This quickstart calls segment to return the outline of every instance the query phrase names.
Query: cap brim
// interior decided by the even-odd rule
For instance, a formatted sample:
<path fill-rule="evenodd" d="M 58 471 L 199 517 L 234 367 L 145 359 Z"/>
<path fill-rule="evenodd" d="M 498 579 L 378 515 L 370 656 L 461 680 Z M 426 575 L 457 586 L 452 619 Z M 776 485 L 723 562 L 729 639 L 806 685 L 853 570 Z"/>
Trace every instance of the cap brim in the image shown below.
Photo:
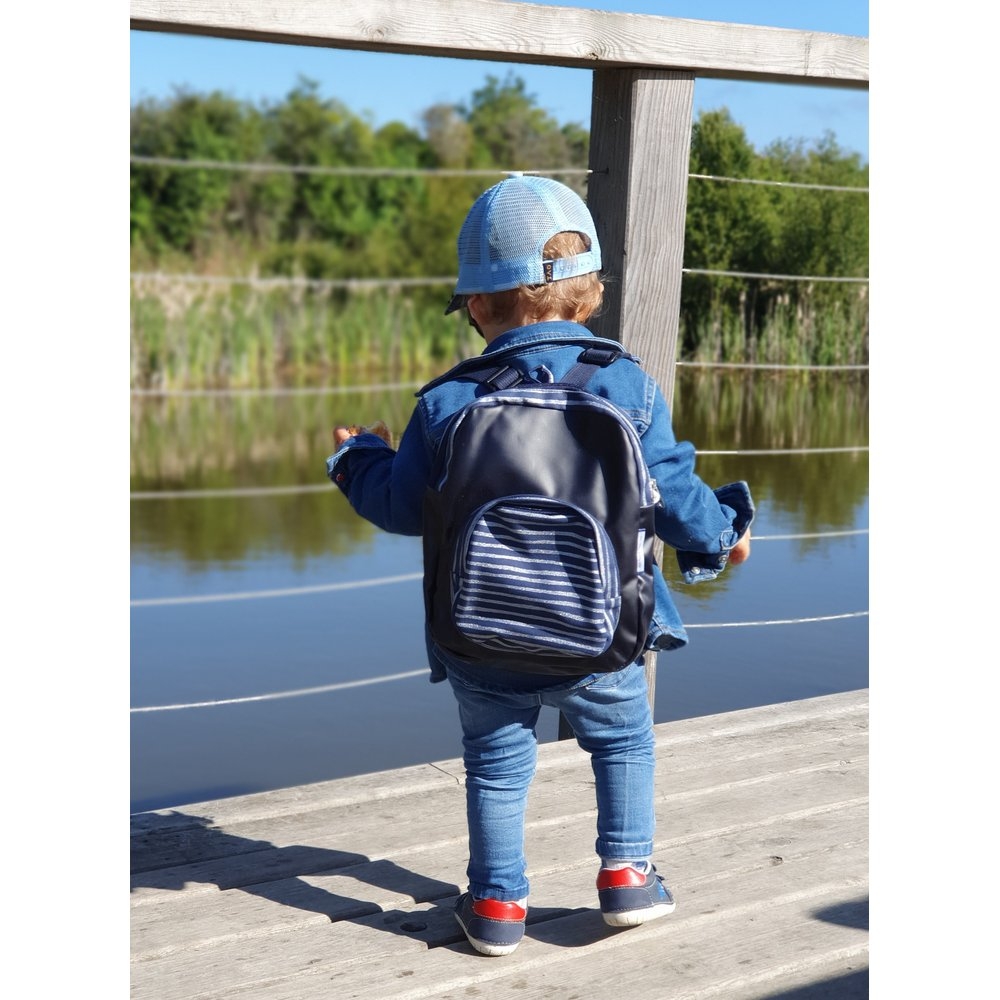
<path fill-rule="evenodd" d="M 447 315 L 455 311 L 464 307 L 466 303 L 467 296 L 463 294 L 454 294 L 446 308 L 444 314 Z"/>

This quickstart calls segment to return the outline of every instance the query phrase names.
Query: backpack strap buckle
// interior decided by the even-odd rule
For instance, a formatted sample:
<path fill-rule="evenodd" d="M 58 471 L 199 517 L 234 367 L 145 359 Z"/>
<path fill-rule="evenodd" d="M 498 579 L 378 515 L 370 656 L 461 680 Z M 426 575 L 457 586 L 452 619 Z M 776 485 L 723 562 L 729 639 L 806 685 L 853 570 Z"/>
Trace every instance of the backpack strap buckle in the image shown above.
<path fill-rule="evenodd" d="M 624 349 L 600 347 L 587 347 L 579 356 L 577 362 L 566 374 L 561 383 L 578 387 L 584 387 L 596 370 L 608 366 L 620 357 L 626 356 Z"/>
<path fill-rule="evenodd" d="M 578 363 L 606 367 L 625 354 L 624 350 L 618 348 L 596 347 L 589 347 L 582 352 L 578 358 Z"/>

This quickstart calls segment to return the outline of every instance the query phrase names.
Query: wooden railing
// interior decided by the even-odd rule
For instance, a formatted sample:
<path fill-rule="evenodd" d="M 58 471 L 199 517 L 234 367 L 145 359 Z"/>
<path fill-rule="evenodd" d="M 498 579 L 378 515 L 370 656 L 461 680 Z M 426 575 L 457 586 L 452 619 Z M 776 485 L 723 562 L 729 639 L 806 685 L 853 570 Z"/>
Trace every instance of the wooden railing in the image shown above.
<path fill-rule="evenodd" d="M 866 38 L 787 29 L 490 0 L 267 0 L 266 4 L 236 0 L 130 0 L 131 29 L 337 48 L 589 68 L 593 70 L 592 102 L 587 200 L 601 238 L 603 271 L 608 277 L 602 311 L 588 324 L 597 335 L 617 339 L 638 356 L 672 402 L 679 321 L 694 81 L 697 77 L 868 89 L 869 45 Z M 652 701 L 655 663 L 646 665 Z"/>

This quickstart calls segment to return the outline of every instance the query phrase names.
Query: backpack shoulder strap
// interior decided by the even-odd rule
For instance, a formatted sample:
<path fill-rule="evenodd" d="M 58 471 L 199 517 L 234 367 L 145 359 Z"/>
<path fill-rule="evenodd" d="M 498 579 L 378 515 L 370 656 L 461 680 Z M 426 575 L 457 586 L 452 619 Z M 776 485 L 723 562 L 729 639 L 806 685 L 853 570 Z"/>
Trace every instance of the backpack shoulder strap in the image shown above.
<path fill-rule="evenodd" d="M 416 396 L 420 397 L 432 389 L 447 382 L 461 379 L 489 385 L 491 391 L 510 388 L 527 378 L 512 366 L 494 360 L 492 364 L 486 358 L 473 358 L 460 363 L 447 372 L 426 384 L 416 392 Z"/>
<path fill-rule="evenodd" d="M 467 359 L 425 385 L 416 392 L 417 398 L 441 384 L 458 379 L 466 379 L 490 386 L 490 391 L 510 388 L 530 378 L 512 366 L 504 363 L 503 357 L 522 353 L 524 345 L 514 345 L 498 355 Z M 606 367 L 621 356 L 640 364 L 640 360 L 615 342 L 602 339 L 588 338 L 596 343 L 582 343 L 578 340 L 574 344 L 583 348 L 576 364 L 560 382 L 582 388 L 597 369 Z M 563 346 L 563 342 L 552 341 L 553 346 Z"/>
<path fill-rule="evenodd" d="M 517 369 L 508 365 L 499 365 L 484 369 L 464 372 L 460 377 L 488 386 L 490 391 L 508 389 L 528 379 L 525 375 Z"/>
<path fill-rule="evenodd" d="M 574 365 L 559 382 L 560 385 L 583 388 L 597 370 L 608 366 L 621 357 L 632 357 L 623 348 L 589 347 L 582 351 Z M 489 386 L 490 391 L 508 389 L 531 379 L 512 366 L 499 365 L 488 369 L 467 372 L 462 376 L 476 382 Z"/>

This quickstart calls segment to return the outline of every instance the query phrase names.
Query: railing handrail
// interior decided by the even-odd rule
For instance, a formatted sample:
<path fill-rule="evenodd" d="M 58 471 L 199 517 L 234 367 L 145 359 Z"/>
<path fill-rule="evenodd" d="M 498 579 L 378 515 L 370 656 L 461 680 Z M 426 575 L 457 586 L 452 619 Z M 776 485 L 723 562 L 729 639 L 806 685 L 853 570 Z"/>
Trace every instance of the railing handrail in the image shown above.
<path fill-rule="evenodd" d="M 135 30 L 164 31 L 286 44 L 301 44 L 379 52 L 552 65 L 598 70 L 629 69 L 678 70 L 699 77 L 868 89 L 869 79 L 869 40 L 864 37 L 764 26 L 521 3 L 514 12 L 510 3 L 494 0 L 458 3 L 447 0 L 408 0 L 404 16 L 396 0 L 343 0 L 322 6 L 294 0 L 271 0 L 266 4 L 222 4 L 208 0 L 130 0 L 130 27 Z"/>

